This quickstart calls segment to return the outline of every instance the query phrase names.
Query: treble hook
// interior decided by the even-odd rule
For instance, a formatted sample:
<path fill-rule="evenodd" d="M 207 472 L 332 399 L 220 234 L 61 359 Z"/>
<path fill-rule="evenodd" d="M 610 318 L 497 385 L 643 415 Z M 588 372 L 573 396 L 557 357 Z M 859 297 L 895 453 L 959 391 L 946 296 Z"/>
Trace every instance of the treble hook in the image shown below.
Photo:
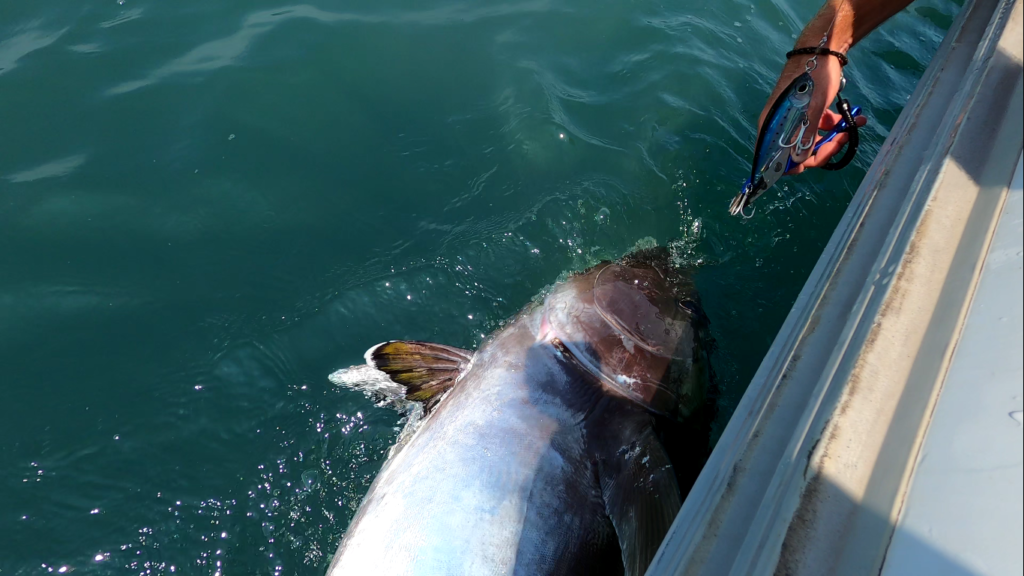
<path fill-rule="evenodd" d="M 809 121 L 805 120 L 801 123 L 801 128 L 797 135 L 796 139 L 791 144 L 785 144 L 783 141 L 783 136 L 780 136 L 779 141 L 779 145 L 784 148 L 796 147 L 794 151 L 798 156 L 808 149 L 814 143 L 804 146 L 801 145 L 806 130 L 809 125 Z"/>
<path fill-rule="evenodd" d="M 809 125 L 809 121 L 805 121 L 802 125 L 797 137 L 795 145 L 794 153 L 798 156 L 802 155 L 804 151 L 810 149 L 814 142 L 812 138 L 810 143 L 806 145 L 801 145 L 803 141 L 803 137 L 806 130 Z"/>

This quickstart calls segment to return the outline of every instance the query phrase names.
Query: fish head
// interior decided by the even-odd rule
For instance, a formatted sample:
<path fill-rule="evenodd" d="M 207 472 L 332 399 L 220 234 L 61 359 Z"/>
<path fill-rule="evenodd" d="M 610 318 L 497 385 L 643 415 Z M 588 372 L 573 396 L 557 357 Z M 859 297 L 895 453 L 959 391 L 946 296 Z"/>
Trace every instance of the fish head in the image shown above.
<path fill-rule="evenodd" d="M 787 98 L 791 106 L 798 109 L 807 107 L 811 99 L 814 89 L 814 83 L 813 79 L 809 73 L 805 72 L 798 77 L 794 82 L 791 90 Z"/>
<path fill-rule="evenodd" d="M 702 333 L 708 322 L 700 308 L 692 283 L 682 270 L 671 264 L 668 250 L 662 247 L 637 251 L 616 262 L 603 262 L 559 285 L 546 300 L 540 337 L 556 342 L 564 354 L 570 356 L 573 363 L 594 377 L 610 392 L 626 397 L 657 413 L 685 417 L 703 400 L 706 384 L 701 376 L 704 354 Z"/>

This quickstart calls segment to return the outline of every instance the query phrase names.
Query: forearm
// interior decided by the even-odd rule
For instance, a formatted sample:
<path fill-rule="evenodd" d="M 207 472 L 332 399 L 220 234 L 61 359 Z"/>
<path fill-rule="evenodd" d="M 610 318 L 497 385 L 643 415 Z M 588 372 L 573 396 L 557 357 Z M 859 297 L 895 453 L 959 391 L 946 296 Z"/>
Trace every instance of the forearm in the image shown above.
<path fill-rule="evenodd" d="M 910 4 L 912 0 L 828 0 L 825 4 L 808 24 L 795 44 L 795 48 L 817 46 L 827 31 L 829 37 L 824 47 L 845 53 L 854 45 L 889 18 Z"/>

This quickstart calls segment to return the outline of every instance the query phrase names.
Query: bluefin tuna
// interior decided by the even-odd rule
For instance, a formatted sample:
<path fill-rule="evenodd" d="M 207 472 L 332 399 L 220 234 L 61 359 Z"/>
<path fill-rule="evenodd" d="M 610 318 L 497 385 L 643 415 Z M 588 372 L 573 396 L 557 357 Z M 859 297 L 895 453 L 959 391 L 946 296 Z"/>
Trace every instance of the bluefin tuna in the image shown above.
<path fill-rule="evenodd" d="M 670 263 L 668 249 L 658 248 L 637 251 L 616 262 L 604 262 L 555 286 L 542 302 L 527 307 L 475 352 L 424 342 L 390 341 L 369 349 L 366 362 L 401 386 L 406 400 L 422 403 L 425 414 L 416 429 L 386 461 L 352 521 L 328 570 L 329 576 L 484 575 L 643 574 L 680 507 L 683 495 L 707 456 L 708 424 L 715 404 L 711 387 L 709 324 L 688 275 Z"/>

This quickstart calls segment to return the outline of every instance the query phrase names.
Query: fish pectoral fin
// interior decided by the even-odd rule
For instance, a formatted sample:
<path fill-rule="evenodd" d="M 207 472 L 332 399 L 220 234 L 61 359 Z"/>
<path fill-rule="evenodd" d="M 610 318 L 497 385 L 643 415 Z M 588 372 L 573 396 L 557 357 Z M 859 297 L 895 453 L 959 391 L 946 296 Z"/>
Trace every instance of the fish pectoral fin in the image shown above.
<path fill-rule="evenodd" d="M 672 464 L 649 422 L 629 445 L 623 447 L 615 454 L 599 460 L 599 474 L 606 511 L 615 529 L 620 546 L 626 576 L 642 576 L 646 571 L 681 506 L 681 496 Z"/>
<path fill-rule="evenodd" d="M 378 345 L 368 350 L 365 356 L 367 364 L 387 374 L 391 380 L 405 388 L 405 399 L 422 402 L 428 411 L 436 404 L 442 394 L 454 386 L 459 376 L 468 368 L 473 356 L 472 352 L 458 348 L 432 343 L 413 341 L 390 341 Z"/>

